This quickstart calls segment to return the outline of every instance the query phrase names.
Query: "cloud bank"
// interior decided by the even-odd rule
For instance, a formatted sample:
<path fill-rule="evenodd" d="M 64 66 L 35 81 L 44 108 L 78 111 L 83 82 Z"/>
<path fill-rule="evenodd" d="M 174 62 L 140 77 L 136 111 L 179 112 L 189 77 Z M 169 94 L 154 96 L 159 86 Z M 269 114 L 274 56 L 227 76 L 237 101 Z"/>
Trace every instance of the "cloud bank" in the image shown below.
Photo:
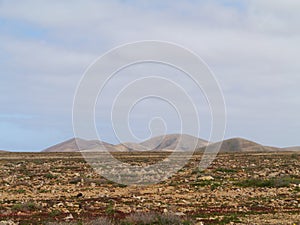
<path fill-rule="evenodd" d="M 297 135 L 300 130 L 300 122 L 299 117 L 300 103 L 300 66 L 298 59 L 300 48 L 300 2 L 295 0 L 251 0 L 239 1 L 233 0 L 169 1 L 51 1 L 47 2 L 26 0 L 19 2 L 1 0 L 0 5 L 0 73 L 1 78 L 0 149 L 39 150 L 72 136 L 72 102 L 77 85 L 86 68 L 99 56 L 114 47 L 128 42 L 153 39 L 177 43 L 192 50 L 205 60 L 214 72 L 223 90 L 227 106 L 228 119 L 226 137 L 239 136 L 250 138 L 261 143 L 281 146 L 300 145 Z M 183 84 L 198 103 L 203 130 L 203 137 L 207 138 L 210 129 L 209 114 L 203 98 L 182 74 L 165 68 L 151 68 L 146 66 L 125 72 L 129 78 L 117 77 L 111 85 L 111 91 L 106 90 L 107 102 L 98 106 L 101 111 L 97 115 L 97 125 L 100 130 L 109 129 L 110 125 L 108 107 L 110 103 L 109 97 L 124 83 L 146 71 L 153 74 L 163 74 L 172 73 L 167 76 Z M 149 136 L 148 122 L 153 105 L 161 103 L 150 102 L 136 109 L 134 116 L 139 123 L 133 121 L 133 128 L 142 139 Z M 103 138 L 107 142 L 118 142 L 109 130 Z M 169 114 L 169 108 L 161 106 L 161 113 Z M 170 126 L 168 132 L 176 132 L 178 127 Z M 172 124 L 172 117 L 176 122 L 176 116 L 172 116 L 167 120 Z"/>

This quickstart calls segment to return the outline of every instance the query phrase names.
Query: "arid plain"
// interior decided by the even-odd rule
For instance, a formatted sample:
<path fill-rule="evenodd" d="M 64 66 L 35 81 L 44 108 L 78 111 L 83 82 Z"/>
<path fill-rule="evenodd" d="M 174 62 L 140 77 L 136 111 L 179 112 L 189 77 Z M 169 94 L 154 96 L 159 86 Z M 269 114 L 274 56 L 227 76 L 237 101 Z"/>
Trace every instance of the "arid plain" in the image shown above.
<path fill-rule="evenodd" d="M 136 224 L 281 224 L 300 224 L 300 152 L 252 152 L 220 153 L 210 167 L 203 171 L 198 170 L 198 166 L 202 153 L 195 153 L 187 165 L 170 178 L 157 184 L 145 186 L 126 186 L 111 182 L 97 174 L 85 161 L 80 153 L 73 152 L 13 153 L 3 152 L 0 157 L 0 224 Z M 169 152 L 160 151 L 154 152 L 124 152 L 114 153 L 116 157 L 125 162 L 132 163 L 153 163 L 168 156 Z"/>

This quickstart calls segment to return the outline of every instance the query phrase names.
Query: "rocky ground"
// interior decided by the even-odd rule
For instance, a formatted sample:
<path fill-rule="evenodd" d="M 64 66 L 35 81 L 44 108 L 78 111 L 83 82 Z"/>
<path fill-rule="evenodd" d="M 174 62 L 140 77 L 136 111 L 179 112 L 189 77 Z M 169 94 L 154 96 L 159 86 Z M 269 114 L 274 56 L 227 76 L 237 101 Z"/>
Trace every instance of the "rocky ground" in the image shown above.
<path fill-rule="evenodd" d="M 199 171 L 197 166 L 202 154 L 195 154 L 187 165 L 170 178 L 157 184 L 145 186 L 127 186 L 111 182 L 100 176 L 85 161 L 79 153 L 0 153 L 0 220 L 0 224 L 56 224 L 60 222 L 75 224 L 191 224 L 300 224 L 300 153 L 287 153 L 250 153 L 220 154 L 210 167 L 203 171 Z M 125 162 L 135 164 L 151 164 L 166 157 L 170 153 L 145 153 L 115 153 L 119 159 Z"/>

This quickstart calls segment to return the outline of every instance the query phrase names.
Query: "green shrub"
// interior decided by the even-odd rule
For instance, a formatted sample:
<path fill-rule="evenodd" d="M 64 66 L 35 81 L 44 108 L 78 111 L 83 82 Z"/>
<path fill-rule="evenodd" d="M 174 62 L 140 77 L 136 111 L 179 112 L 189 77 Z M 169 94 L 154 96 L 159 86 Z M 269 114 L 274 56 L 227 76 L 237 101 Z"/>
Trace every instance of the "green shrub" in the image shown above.
<path fill-rule="evenodd" d="M 282 176 L 284 177 L 279 177 L 267 179 L 252 179 L 244 180 L 240 182 L 237 182 L 236 185 L 243 187 L 273 187 L 277 188 L 284 187 L 289 187 L 291 183 L 292 184 L 296 184 L 300 183 L 300 179 L 293 178 L 289 176 Z"/>
<path fill-rule="evenodd" d="M 19 189 L 14 192 L 21 194 L 24 193 L 26 193 L 26 190 L 22 189 Z"/>
<path fill-rule="evenodd" d="M 111 201 L 107 207 L 106 209 L 106 213 L 109 215 L 111 215 L 115 214 L 115 210 L 113 202 Z"/>
<path fill-rule="evenodd" d="M 217 168 L 216 171 L 219 172 L 229 173 L 233 173 L 237 172 L 237 170 L 228 168 Z"/>
<path fill-rule="evenodd" d="M 59 210 L 53 210 L 50 212 L 50 216 L 54 217 L 57 216 L 61 215 L 63 213 Z"/>
<path fill-rule="evenodd" d="M 232 214 L 234 215 L 229 215 L 224 217 L 219 223 L 220 224 L 225 224 L 223 225 L 228 224 L 237 223 L 241 222 L 240 219 L 239 220 L 236 214 Z"/>
<path fill-rule="evenodd" d="M 43 176 L 48 179 L 54 179 L 58 177 L 50 173 L 48 173 Z"/>
<path fill-rule="evenodd" d="M 39 207 L 38 205 L 37 205 L 33 202 L 28 202 L 24 203 L 19 203 L 15 204 L 12 206 L 12 210 L 17 211 L 33 211 L 40 208 Z"/>

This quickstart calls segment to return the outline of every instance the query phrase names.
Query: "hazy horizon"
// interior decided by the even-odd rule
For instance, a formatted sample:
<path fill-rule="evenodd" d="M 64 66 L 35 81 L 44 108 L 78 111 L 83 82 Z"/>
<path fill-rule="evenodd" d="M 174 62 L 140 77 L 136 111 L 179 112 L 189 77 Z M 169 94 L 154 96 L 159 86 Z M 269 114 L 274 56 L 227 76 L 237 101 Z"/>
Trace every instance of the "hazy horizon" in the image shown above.
<path fill-rule="evenodd" d="M 50 147 L 52 147 L 58 144 L 74 139 L 80 139 L 93 141 L 95 140 L 86 139 L 78 137 L 74 137 L 74 136 L 60 141 L 56 143 L 52 143 L 51 145 L 45 147 L 45 148 L 37 150 L 19 150 L 9 149 L 5 149 L 6 151 L 15 152 L 40 152 Z M 222 141 L 239 138 L 250 141 L 256 142 L 257 144 L 261 144 L 263 146 L 268 146 L 263 143 L 257 142 L 248 138 L 246 137 L 235 136 L 231 137 L 228 137 L 223 140 L 219 140 Z M 135 143 L 142 143 L 140 142 L 126 142 L 128 141 L 123 142 L 119 142 L 111 143 L 103 140 L 95 139 L 96 140 L 102 141 L 107 143 L 110 144 L 116 145 L 120 144 Z M 278 147 L 282 148 L 295 147 L 299 147 L 299 145 L 291 146 L 281 146 L 269 145 L 269 147 Z M 174 133 L 167 133 L 169 134 L 155 135 L 153 138 L 165 135 L 177 135 Z M 207 141 L 207 140 L 201 137 L 194 136 L 194 137 Z M 144 141 L 148 141 L 146 140 L 152 139 L 151 138 L 143 140 Z M 4 150 L 2 149 L 0 149 L 0 150 Z M 189 135 L 191 134 L 186 134 Z M 216 142 L 211 142 L 214 143 Z M 185 135 L 184 133 L 183 135 Z M 191 136 L 193 136 L 192 134 Z"/>

